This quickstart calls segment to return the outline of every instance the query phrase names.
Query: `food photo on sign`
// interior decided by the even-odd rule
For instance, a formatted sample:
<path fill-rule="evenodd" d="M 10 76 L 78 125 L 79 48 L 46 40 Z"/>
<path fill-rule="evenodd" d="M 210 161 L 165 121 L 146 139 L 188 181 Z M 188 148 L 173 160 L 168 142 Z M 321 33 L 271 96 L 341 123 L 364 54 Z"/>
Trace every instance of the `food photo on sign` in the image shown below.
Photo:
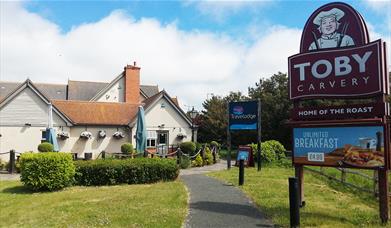
<path fill-rule="evenodd" d="M 297 164 L 343 167 L 372 168 L 376 168 L 384 166 L 384 145 L 383 126 L 353 126 L 351 127 L 330 127 L 304 128 L 293 128 L 293 134 L 294 142 L 293 146 L 294 162 Z"/>

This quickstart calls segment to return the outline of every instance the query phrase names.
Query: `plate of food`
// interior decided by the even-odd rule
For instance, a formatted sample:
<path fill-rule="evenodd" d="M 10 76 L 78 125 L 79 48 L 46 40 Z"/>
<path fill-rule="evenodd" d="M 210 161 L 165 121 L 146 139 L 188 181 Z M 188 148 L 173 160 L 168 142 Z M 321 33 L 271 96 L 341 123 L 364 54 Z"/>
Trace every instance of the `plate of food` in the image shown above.
<path fill-rule="evenodd" d="M 369 149 L 359 149 L 357 150 L 351 150 L 346 153 L 343 160 L 342 160 L 344 164 L 355 167 L 364 167 L 362 168 L 369 167 L 376 167 L 383 166 L 384 164 L 384 156 L 381 152 L 368 150 Z"/>

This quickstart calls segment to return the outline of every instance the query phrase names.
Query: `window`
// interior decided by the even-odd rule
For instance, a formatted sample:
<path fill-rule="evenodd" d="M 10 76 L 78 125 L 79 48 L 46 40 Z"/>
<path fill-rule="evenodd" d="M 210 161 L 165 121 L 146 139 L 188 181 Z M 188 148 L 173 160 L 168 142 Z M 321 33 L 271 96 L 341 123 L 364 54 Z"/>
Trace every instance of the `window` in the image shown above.
<path fill-rule="evenodd" d="M 156 131 L 147 131 L 147 148 L 156 147 L 157 134 Z"/>

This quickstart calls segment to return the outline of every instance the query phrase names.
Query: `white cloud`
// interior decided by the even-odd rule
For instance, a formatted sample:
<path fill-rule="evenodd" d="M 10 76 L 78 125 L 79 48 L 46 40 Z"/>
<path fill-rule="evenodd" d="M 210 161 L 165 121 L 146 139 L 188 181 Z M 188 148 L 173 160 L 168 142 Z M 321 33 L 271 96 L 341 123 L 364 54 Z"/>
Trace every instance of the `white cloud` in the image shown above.
<path fill-rule="evenodd" d="M 239 1 L 235 0 L 213 0 L 201 1 L 190 0 L 186 1 L 182 1 L 184 6 L 188 6 L 195 7 L 200 13 L 213 19 L 218 22 L 222 23 L 228 17 L 244 10 L 251 11 L 259 9 L 267 5 L 272 4 L 272 1 L 263 1 L 243 0 Z"/>
<path fill-rule="evenodd" d="M 68 78 L 75 80 L 88 80 L 108 82 L 121 72 L 124 66 L 136 60 L 141 69 L 141 80 L 143 84 L 158 84 L 161 89 L 165 89 L 173 96 L 178 96 L 181 105 L 193 105 L 200 108 L 208 93 L 224 95 L 231 91 L 240 91 L 247 93 L 247 86 L 253 86 L 261 77 L 267 77 L 279 71 L 287 72 L 287 57 L 299 51 L 300 30 L 277 26 L 271 27 L 250 45 L 223 34 L 197 31 L 186 32 L 178 29 L 175 23 L 164 25 L 154 19 L 146 18 L 139 20 L 135 20 L 121 11 L 115 11 L 100 21 L 77 26 L 67 33 L 62 33 L 57 25 L 36 14 L 26 11 L 20 3 L 1 2 L 0 47 L 0 80 L 23 81 L 28 77 L 36 82 L 66 83 Z"/>

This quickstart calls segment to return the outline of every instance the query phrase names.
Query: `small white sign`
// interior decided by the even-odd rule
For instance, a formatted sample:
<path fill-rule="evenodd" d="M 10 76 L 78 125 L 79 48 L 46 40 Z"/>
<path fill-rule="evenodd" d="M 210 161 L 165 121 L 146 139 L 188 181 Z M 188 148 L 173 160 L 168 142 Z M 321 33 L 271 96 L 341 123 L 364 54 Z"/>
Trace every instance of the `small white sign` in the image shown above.
<path fill-rule="evenodd" d="M 324 162 L 324 153 L 320 153 L 310 152 L 307 155 L 307 157 L 308 161 L 319 162 Z"/>

